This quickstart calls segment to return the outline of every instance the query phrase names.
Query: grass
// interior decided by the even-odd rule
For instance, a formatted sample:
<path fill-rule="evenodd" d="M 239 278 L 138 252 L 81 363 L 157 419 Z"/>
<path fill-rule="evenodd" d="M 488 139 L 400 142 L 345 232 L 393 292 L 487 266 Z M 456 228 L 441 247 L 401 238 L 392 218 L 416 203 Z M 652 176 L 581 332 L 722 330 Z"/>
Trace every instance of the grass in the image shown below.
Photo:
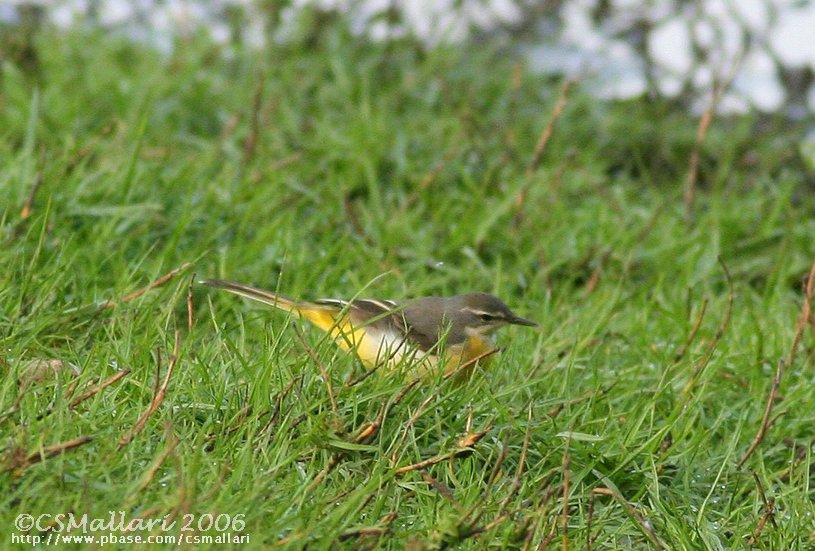
<path fill-rule="evenodd" d="M 422 49 L 408 41 L 388 45 L 362 44 L 334 25 L 261 52 L 219 50 L 199 37 L 177 45 L 172 55 L 86 30 L 58 36 L 47 30 L 37 36 L 35 64 L 3 64 L 0 94 L 0 365 L 6 374 L 0 387 L 1 526 L 12 526 L 18 514 L 65 513 L 175 519 L 174 529 L 134 532 L 141 535 L 219 535 L 214 529 L 185 531 L 208 514 L 245 520 L 246 547 L 380 548 L 802 549 L 815 545 L 812 464 L 813 339 L 805 326 L 797 354 L 783 373 L 766 435 L 739 467 L 759 429 L 778 363 L 790 354 L 804 297 L 801 288 L 815 254 L 812 177 L 795 153 L 796 128 L 768 117 L 716 118 L 704 140 L 692 218 L 685 217 L 683 192 L 697 121 L 665 101 L 602 103 L 573 88 L 537 166 L 530 166 L 539 136 L 550 121 L 562 86 L 529 73 L 500 50 Z M 434 377 L 412 386 L 410 373 L 375 374 L 351 385 L 363 369 L 314 330 L 276 313 L 192 284 L 194 276 L 230 278 L 304 297 L 364 295 L 391 298 L 481 290 L 498 294 L 521 315 L 540 321 L 541 329 L 509 328 L 500 335 L 501 353 L 464 385 Z"/>

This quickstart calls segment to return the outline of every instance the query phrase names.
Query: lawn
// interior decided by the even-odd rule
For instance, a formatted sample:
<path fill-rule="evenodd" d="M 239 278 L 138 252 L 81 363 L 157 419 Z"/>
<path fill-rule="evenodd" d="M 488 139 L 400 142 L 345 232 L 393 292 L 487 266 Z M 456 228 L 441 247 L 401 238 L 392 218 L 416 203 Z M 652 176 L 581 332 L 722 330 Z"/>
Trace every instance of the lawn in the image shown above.
<path fill-rule="evenodd" d="M 31 547 L 16 537 L 62 537 L 56 514 L 126 519 L 135 529 L 87 530 L 91 536 L 233 537 L 232 547 L 443 549 L 802 549 L 815 547 L 815 480 L 811 472 L 815 418 L 813 317 L 805 318 L 805 285 L 815 254 L 814 177 L 797 150 L 798 125 L 770 116 L 716 117 L 698 140 L 699 116 L 666 99 L 601 102 L 577 84 L 534 75 L 505 50 L 485 46 L 424 48 L 407 39 L 386 44 L 367 44 L 334 24 L 308 30 L 261 51 L 215 46 L 202 36 L 179 41 L 171 54 L 88 29 L 40 32 L 24 62 L 7 58 L 0 74 L 0 343 L 0 518 L 6 546 Z M 396 299 L 479 290 L 493 293 L 541 326 L 504 328 L 497 339 L 502 350 L 465 382 L 437 374 L 418 379 L 407 368 L 364 376 L 364 368 L 305 322 L 194 283 L 208 277 L 231 279 L 305 298 L 365 296 Z M 31 531 L 14 527 L 21 514 L 46 515 Z M 139 519 L 164 519 L 169 528 L 139 526 Z"/>

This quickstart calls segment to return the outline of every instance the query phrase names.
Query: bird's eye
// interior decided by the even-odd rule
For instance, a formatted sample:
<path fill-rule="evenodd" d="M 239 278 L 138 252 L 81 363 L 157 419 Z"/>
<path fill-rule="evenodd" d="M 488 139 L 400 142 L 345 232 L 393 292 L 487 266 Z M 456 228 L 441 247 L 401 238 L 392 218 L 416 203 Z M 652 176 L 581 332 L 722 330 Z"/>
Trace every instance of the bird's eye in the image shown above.
<path fill-rule="evenodd" d="M 494 315 L 486 313 L 481 313 L 477 315 L 482 321 L 487 322 L 493 321 L 498 318 Z"/>

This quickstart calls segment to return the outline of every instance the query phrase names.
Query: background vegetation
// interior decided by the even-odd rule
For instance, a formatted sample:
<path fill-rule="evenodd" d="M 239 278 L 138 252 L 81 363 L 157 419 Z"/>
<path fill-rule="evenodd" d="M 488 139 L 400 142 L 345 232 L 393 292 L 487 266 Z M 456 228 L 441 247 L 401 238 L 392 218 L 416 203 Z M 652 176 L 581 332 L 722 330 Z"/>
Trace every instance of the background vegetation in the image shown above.
<path fill-rule="evenodd" d="M 257 50 L 215 47 L 203 36 L 177 42 L 170 54 L 92 30 L 38 33 L 34 42 L 5 59 L 0 76 L 0 365 L 5 375 L 0 386 L 0 526 L 12 526 L 17 514 L 126 511 L 129 518 L 243 513 L 251 545 L 406 548 L 721 549 L 795 549 L 815 545 L 812 484 L 813 340 L 802 287 L 815 255 L 812 178 L 795 145 L 801 130 L 775 117 L 714 118 L 708 128 L 669 100 L 598 101 L 573 84 L 535 76 L 498 48 L 425 47 L 408 38 L 375 45 L 354 37 L 341 22 L 304 18 L 292 39 Z M 196 277 L 226 277 L 304 297 L 365 295 L 398 298 L 481 289 L 499 294 L 520 314 L 540 321 L 539 331 L 511 328 L 500 336 L 504 351 L 465 385 L 439 377 L 416 384 L 410 372 L 363 376 L 358 362 L 297 321 L 191 284 Z"/>

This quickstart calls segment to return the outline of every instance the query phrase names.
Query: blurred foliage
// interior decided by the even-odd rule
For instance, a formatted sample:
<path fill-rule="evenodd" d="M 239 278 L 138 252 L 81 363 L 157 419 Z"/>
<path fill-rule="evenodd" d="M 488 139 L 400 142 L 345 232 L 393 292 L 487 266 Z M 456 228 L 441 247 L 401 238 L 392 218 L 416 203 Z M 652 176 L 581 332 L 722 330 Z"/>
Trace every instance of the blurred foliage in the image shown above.
<path fill-rule="evenodd" d="M 599 65 L 607 62 L 605 50 L 625 48 L 632 56 L 630 63 L 643 73 L 647 97 L 665 98 L 664 79 L 676 79 L 680 87 L 667 95 L 687 107 L 708 103 L 712 87 L 729 84 L 734 68 L 755 52 L 774 65 L 774 72 L 785 96 L 780 111 L 793 119 L 808 118 L 808 98 L 815 80 L 813 64 L 787 65 L 774 49 L 770 37 L 781 22 L 781 11 L 793 12 L 811 6 L 812 0 L 783 4 L 776 0 L 765 0 L 745 8 L 725 2 L 705 2 L 701 0 L 656 0 L 640 3 L 594 0 L 577 5 L 559 0 L 507 0 L 499 3 L 489 0 L 455 0 L 426 6 L 424 15 L 397 2 L 379 3 L 362 0 L 298 3 L 285 0 L 269 0 L 168 3 L 160 0 L 136 3 L 100 0 L 83 4 L 62 0 L 49 6 L 23 0 L 7 6 L 0 41 L 0 49 L 5 57 L 30 66 L 36 65 L 30 46 L 30 36 L 57 6 L 73 14 L 75 23 L 110 29 L 141 40 L 152 40 L 166 44 L 168 36 L 189 36 L 205 29 L 234 46 L 295 40 L 311 44 L 339 17 L 349 22 L 355 34 L 368 34 L 378 40 L 397 40 L 413 35 L 424 48 L 450 38 L 467 40 L 474 48 L 486 42 L 499 43 L 516 54 L 527 45 L 560 44 L 570 18 L 578 17 Z M 675 45 L 692 57 L 683 75 L 655 60 L 651 48 L 656 33 L 668 23 L 677 23 L 687 43 Z M 762 15 L 744 16 L 746 9 Z M 579 51 L 581 43 L 565 45 Z M 565 51 L 553 51 L 550 55 L 566 55 Z"/>

